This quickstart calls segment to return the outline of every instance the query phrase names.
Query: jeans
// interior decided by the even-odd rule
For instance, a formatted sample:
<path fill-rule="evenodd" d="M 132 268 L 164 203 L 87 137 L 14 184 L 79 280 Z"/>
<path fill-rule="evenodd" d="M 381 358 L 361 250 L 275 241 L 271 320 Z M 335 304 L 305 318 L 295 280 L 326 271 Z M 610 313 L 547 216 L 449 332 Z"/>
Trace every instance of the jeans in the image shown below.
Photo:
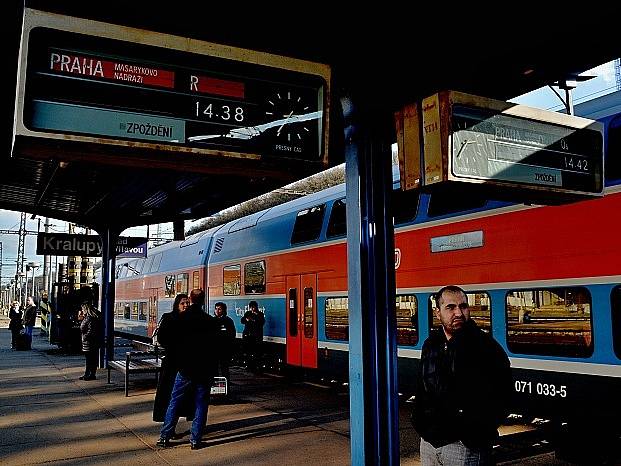
<path fill-rule="evenodd" d="M 436 449 L 433 445 L 421 438 L 420 447 L 420 457 L 422 466 L 476 466 L 491 465 L 491 449 L 486 449 L 478 450 L 467 448 L 460 440 Z"/>
<path fill-rule="evenodd" d="M 33 327 L 31 326 L 25 326 L 25 332 L 23 332 L 31 337 L 32 337 L 33 331 Z"/>
<path fill-rule="evenodd" d="M 165 417 L 163 426 L 160 432 L 160 438 L 170 439 L 174 433 L 179 417 L 177 414 L 183 399 L 188 390 L 193 386 L 195 393 L 195 413 L 190 432 L 191 432 L 190 441 L 193 443 L 199 443 L 202 438 L 203 430 L 206 424 L 208 411 L 212 377 L 205 381 L 194 381 L 184 376 L 180 373 L 177 373 L 167 411 Z"/>

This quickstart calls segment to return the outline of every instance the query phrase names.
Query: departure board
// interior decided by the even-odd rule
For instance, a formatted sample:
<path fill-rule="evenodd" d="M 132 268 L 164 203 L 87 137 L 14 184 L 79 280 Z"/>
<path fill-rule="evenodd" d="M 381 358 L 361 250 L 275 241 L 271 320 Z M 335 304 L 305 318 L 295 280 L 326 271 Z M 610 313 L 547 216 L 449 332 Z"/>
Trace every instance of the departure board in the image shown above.
<path fill-rule="evenodd" d="M 293 159 L 326 163 L 327 113 L 330 73 L 325 65 L 226 47 L 188 39 L 186 50 L 175 47 L 166 47 L 167 43 L 184 44 L 178 37 L 136 30 L 127 35 L 126 28 L 111 26 L 112 34 L 89 33 L 88 27 L 75 27 L 75 22 L 67 21 L 68 27 L 49 27 L 34 14 L 32 24 L 26 33 L 27 55 L 22 119 L 24 127 L 31 132 L 91 137 L 104 144 L 110 140 L 153 144 L 158 148 L 185 148 L 185 152 L 207 153 Z M 95 24 L 95 31 L 107 30 L 101 24 L 83 20 L 85 26 Z M 228 48 L 236 52 L 227 57 Z"/>

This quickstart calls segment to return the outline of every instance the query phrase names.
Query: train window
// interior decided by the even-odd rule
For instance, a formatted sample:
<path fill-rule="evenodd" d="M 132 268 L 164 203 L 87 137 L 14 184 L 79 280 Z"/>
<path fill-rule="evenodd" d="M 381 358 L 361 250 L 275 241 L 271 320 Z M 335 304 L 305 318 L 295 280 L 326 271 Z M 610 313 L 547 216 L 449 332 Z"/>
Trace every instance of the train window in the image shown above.
<path fill-rule="evenodd" d="M 235 295 L 240 295 L 241 285 L 241 265 L 232 265 L 224 267 L 223 272 L 223 294 L 228 296 Z"/>
<path fill-rule="evenodd" d="M 137 302 L 133 302 L 131 308 L 131 320 L 138 320 L 138 304 Z"/>
<path fill-rule="evenodd" d="M 250 262 L 244 265 L 244 290 L 245 294 L 258 294 L 265 293 L 266 286 L 265 271 L 265 261 L 257 261 L 253 262 Z"/>
<path fill-rule="evenodd" d="M 157 272 L 159 269 L 162 257 L 162 253 L 160 253 L 153 256 L 153 261 L 150 270 L 150 272 Z"/>
<path fill-rule="evenodd" d="M 489 294 L 485 292 L 467 292 L 466 294 L 468 301 L 470 314 L 470 318 L 476 323 L 479 328 L 488 333 L 491 333 L 491 300 Z M 441 326 L 440 320 L 435 316 L 434 309 L 436 306 L 435 299 L 432 294 L 429 301 L 429 307 L 430 319 L 432 329 L 439 329 Z"/>
<path fill-rule="evenodd" d="M 165 276 L 165 296 L 168 297 L 175 297 L 175 283 L 176 279 L 175 275 L 169 275 Z"/>
<path fill-rule="evenodd" d="M 511 352 L 516 353 L 576 357 L 586 357 L 591 355 L 593 351 L 592 341 L 591 298 L 589 291 L 583 287 L 564 287 L 558 288 L 523 290 L 510 291 L 506 294 L 507 346 Z"/>
<path fill-rule="evenodd" d="M 311 241 L 318 239 L 321 231 L 326 206 L 323 204 L 299 211 L 297 215 L 291 239 L 291 244 L 301 243 Z"/>
<path fill-rule="evenodd" d="M 304 288 L 304 338 L 312 338 L 314 335 L 314 305 L 313 288 Z"/>
<path fill-rule="evenodd" d="M 146 259 L 145 264 L 143 269 L 143 273 L 145 274 L 150 273 L 154 256 L 150 256 Z"/>
<path fill-rule="evenodd" d="M 325 331 L 327 339 L 348 341 L 348 297 L 335 297 L 333 298 L 327 298 L 325 304 Z"/>
<path fill-rule="evenodd" d="M 289 307 L 289 335 L 293 337 L 297 336 L 298 330 L 297 305 L 297 289 L 292 287 L 289 291 L 289 301 L 288 299 Z"/>
<path fill-rule="evenodd" d="M 176 294 L 183 293 L 188 294 L 189 292 L 189 274 L 187 273 L 181 273 L 176 275 Z"/>
<path fill-rule="evenodd" d="M 614 350 L 618 358 L 621 359 L 621 285 L 614 287 L 611 293 L 612 326 L 613 344 Z"/>
<path fill-rule="evenodd" d="M 145 302 L 140 302 L 139 305 L 139 309 L 138 320 L 142 321 L 146 321 L 147 320 L 146 309 L 147 303 Z"/>
<path fill-rule="evenodd" d="M 130 304 L 128 303 L 124 303 L 124 319 L 130 319 L 131 317 L 131 311 Z"/>
<path fill-rule="evenodd" d="M 202 288 L 200 285 L 200 275 L 199 271 L 194 271 L 193 273 L 193 277 L 192 281 L 193 283 L 192 287 L 193 289 Z"/>
<path fill-rule="evenodd" d="M 328 225 L 327 232 L 327 238 L 345 235 L 347 231 L 346 228 L 346 203 L 345 198 L 337 200 L 333 203 Z"/>
<path fill-rule="evenodd" d="M 403 191 L 399 190 L 393 190 L 393 208 L 394 224 L 397 225 L 408 223 L 414 220 L 417 214 L 419 202 L 419 191 L 415 190 L 407 191 Z"/>
<path fill-rule="evenodd" d="M 415 346 L 418 342 L 418 323 L 417 300 L 415 295 L 396 295 L 396 311 L 397 333 L 397 341 L 398 345 Z"/>
<path fill-rule="evenodd" d="M 116 303 L 115 306 L 115 314 L 116 318 L 122 319 L 124 316 L 124 307 L 122 303 Z"/>
<path fill-rule="evenodd" d="M 448 190 L 434 192 L 429 199 L 428 216 L 431 217 L 441 216 L 466 211 L 480 209 L 486 204 L 486 199 L 474 192 L 458 192 L 454 189 L 446 189 Z"/>

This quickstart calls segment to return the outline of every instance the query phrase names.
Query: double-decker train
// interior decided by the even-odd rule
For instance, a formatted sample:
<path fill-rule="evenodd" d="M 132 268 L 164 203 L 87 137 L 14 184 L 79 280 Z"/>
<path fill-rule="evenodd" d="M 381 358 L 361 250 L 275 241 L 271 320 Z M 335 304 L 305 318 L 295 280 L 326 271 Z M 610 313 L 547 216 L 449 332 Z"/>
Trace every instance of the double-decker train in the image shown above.
<path fill-rule="evenodd" d="M 605 196 L 559 206 L 533 206 L 474 197 L 446 198 L 441 194 L 399 191 L 396 175 L 393 193 L 395 236 L 396 296 L 399 386 L 402 393 L 411 390 L 423 343 L 434 326 L 432 294 L 445 284 L 460 284 L 467 292 L 472 317 L 502 345 L 511 359 L 515 392 L 513 411 L 561 420 L 612 417 L 617 425 L 621 409 L 621 280 L 621 140 L 621 113 L 601 119 L 605 127 Z M 329 373 L 343 381 L 348 375 L 348 316 L 345 199 L 344 184 L 321 191 L 149 250 L 148 258 L 117 263 L 115 329 L 150 337 L 163 313 L 170 311 L 175 294 L 200 287 L 207 290 L 209 310 L 217 300 L 225 302 L 241 336 L 240 319 L 251 300 L 256 300 L 267 321 L 264 328 L 266 351 L 286 364 Z"/>

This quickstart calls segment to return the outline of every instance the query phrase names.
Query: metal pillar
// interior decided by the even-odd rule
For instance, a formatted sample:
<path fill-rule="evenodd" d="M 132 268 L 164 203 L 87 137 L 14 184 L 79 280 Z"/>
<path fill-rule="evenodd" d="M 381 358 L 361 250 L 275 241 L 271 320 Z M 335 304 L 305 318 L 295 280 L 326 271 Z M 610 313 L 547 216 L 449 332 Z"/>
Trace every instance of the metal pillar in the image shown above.
<path fill-rule="evenodd" d="M 378 118 L 377 112 L 356 112 L 350 99 L 344 99 L 342 103 L 346 120 L 345 132 L 346 142 L 346 184 L 348 264 L 350 398 L 351 465 L 399 465 L 399 457 L 396 322 L 395 308 L 394 230 L 390 203 L 392 188 L 392 167 L 391 144 L 393 137 L 392 115 L 388 114 Z M 386 126 L 377 125 L 378 120 Z"/>
<path fill-rule="evenodd" d="M 115 255 L 116 245 L 119 234 L 116 230 L 113 230 L 108 227 L 103 227 L 99 232 L 103 244 L 102 253 L 101 290 L 101 310 L 104 326 L 104 350 L 102 354 L 100 351 L 100 367 L 106 368 L 109 361 L 114 360 L 114 312 L 115 290 L 115 278 L 114 274 L 115 266 Z"/>

